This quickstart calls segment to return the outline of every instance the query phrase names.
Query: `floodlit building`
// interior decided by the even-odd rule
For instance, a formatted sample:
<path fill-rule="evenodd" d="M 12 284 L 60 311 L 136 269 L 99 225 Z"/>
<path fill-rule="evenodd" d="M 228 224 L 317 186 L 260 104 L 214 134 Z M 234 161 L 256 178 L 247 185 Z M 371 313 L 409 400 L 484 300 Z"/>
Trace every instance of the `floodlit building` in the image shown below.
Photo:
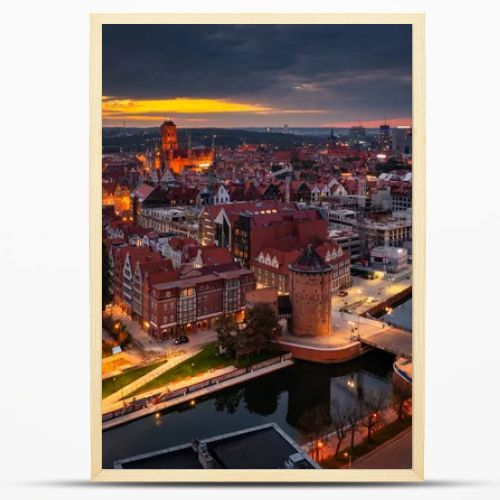
<path fill-rule="evenodd" d="M 255 275 L 256 283 L 258 288 L 276 288 L 280 294 L 286 294 L 290 292 L 290 270 L 289 266 L 295 262 L 301 253 L 301 249 L 296 249 L 288 251 L 281 251 L 270 247 L 266 247 L 259 252 L 256 258 L 251 261 L 251 268 Z M 341 248 L 338 244 L 330 240 L 316 246 L 316 251 L 326 262 L 332 266 L 331 285 L 331 292 L 335 293 L 341 288 L 349 285 L 351 280 L 350 269 L 350 262 L 349 253 Z"/>
<path fill-rule="evenodd" d="M 370 253 L 370 266 L 372 269 L 382 271 L 386 273 L 395 274 L 405 270 L 409 267 L 408 260 L 408 252 L 405 248 L 389 247 L 382 246 L 373 248 Z"/>
<path fill-rule="evenodd" d="M 331 311 L 331 283 L 333 267 L 322 259 L 312 245 L 308 245 L 296 261 L 289 266 L 290 272 L 290 290 L 292 306 L 292 335 L 319 337 L 331 335 L 332 318 Z"/>
<path fill-rule="evenodd" d="M 189 138 L 187 148 L 179 148 L 177 136 L 177 125 L 171 120 L 167 120 L 161 125 L 160 130 L 161 142 L 162 146 L 161 153 L 163 164 L 169 167 L 173 172 L 177 174 L 181 173 L 184 169 L 189 167 L 199 171 L 205 170 L 212 165 L 215 157 L 215 152 L 214 147 L 210 148 L 192 148 L 190 139 Z"/>

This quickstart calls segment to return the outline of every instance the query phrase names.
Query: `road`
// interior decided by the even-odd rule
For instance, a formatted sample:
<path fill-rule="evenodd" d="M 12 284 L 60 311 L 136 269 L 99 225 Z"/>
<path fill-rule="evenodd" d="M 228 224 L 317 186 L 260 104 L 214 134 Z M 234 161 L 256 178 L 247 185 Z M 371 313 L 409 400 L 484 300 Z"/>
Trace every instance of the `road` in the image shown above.
<path fill-rule="evenodd" d="M 146 359 L 152 359 L 162 356 L 166 356 L 175 352 L 186 353 L 190 351 L 196 351 L 199 347 L 216 340 L 218 334 L 213 330 L 204 330 L 188 335 L 190 342 L 185 344 L 175 345 L 171 339 L 160 342 L 151 339 L 146 331 L 139 326 L 138 322 L 134 321 L 120 311 L 118 307 L 112 307 L 112 317 L 123 322 L 138 347 L 131 347 L 130 351 Z"/>
<path fill-rule="evenodd" d="M 387 299 L 395 295 L 405 289 L 411 286 L 411 280 L 407 279 L 397 282 L 392 282 L 381 279 L 367 280 L 357 276 L 353 277 L 351 286 L 348 290 L 348 295 L 345 297 L 341 297 L 336 294 L 332 295 L 332 308 L 335 312 L 344 307 L 348 307 L 350 311 L 361 314 L 375 305 L 379 302 Z"/>
<path fill-rule="evenodd" d="M 364 457 L 354 462 L 352 468 L 355 469 L 412 469 L 412 434 L 411 429 L 405 431 L 392 440 L 379 447 Z"/>

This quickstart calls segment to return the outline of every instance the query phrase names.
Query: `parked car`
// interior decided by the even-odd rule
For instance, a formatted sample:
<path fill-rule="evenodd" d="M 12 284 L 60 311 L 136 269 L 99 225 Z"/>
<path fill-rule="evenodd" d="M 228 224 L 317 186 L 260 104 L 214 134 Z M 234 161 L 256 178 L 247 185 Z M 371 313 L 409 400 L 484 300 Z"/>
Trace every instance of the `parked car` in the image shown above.
<path fill-rule="evenodd" d="M 348 295 L 348 292 L 345 290 L 340 290 L 338 293 L 338 294 L 340 297 L 344 297 Z"/>
<path fill-rule="evenodd" d="M 175 338 L 174 340 L 174 344 L 177 345 L 178 345 L 190 342 L 189 341 L 189 339 L 187 336 L 183 335 L 180 336 Z"/>

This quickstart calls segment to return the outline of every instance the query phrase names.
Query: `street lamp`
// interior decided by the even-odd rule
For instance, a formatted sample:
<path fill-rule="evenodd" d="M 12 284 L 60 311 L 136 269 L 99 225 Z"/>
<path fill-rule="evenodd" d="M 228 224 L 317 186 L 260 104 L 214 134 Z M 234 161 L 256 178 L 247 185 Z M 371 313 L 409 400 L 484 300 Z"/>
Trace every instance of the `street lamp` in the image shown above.
<path fill-rule="evenodd" d="M 344 457 L 348 459 L 348 468 L 352 468 L 352 457 L 348 452 L 344 452 Z"/>

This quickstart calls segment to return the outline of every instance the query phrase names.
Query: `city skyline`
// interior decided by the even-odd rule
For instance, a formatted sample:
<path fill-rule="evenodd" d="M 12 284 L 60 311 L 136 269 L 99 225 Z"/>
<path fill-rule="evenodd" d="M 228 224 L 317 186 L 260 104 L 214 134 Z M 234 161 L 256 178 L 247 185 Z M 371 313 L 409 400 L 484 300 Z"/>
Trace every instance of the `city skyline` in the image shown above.
<path fill-rule="evenodd" d="M 166 117 L 174 116 L 180 127 L 280 127 L 287 123 L 290 127 L 347 127 L 361 124 L 367 127 L 375 127 L 387 120 L 390 126 L 411 125 L 411 25 L 104 25 L 103 30 L 103 126 L 123 125 L 145 127 L 154 126 Z"/>

